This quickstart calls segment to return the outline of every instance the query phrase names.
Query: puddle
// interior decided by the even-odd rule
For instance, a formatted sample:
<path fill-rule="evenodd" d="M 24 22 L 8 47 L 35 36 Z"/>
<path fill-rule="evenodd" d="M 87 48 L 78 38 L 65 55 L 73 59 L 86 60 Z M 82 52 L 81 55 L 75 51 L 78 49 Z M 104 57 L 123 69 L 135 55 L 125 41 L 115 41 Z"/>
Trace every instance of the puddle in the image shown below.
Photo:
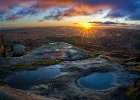
<path fill-rule="evenodd" d="M 95 73 L 91 75 L 81 78 L 79 80 L 80 85 L 82 85 L 84 87 L 91 89 L 98 90 L 102 90 L 107 89 L 111 87 L 112 87 L 113 84 L 117 83 L 117 77 L 114 73 L 108 72 L 104 73 Z"/>
<path fill-rule="evenodd" d="M 21 72 L 9 77 L 5 80 L 7 85 L 10 87 L 24 90 L 28 90 L 29 89 L 33 86 L 44 84 L 48 84 L 49 80 L 53 77 L 60 74 L 62 72 L 60 71 L 61 65 L 55 65 L 49 68 L 47 67 L 45 68 L 41 68 L 37 70 L 29 71 Z"/>

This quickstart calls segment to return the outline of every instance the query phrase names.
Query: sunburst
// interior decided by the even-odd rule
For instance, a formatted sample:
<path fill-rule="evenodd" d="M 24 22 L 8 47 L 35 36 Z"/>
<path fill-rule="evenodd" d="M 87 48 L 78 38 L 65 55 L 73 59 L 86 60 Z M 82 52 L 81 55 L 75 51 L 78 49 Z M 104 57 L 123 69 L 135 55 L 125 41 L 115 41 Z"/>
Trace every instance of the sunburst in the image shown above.
<path fill-rule="evenodd" d="M 86 38 L 90 37 L 94 37 L 93 32 L 93 31 L 96 32 L 94 29 L 94 26 L 90 23 L 86 23 L 83 22 L 79 23 L 79 24 L 82 29 L 80 32 L 80 35 L 82 35 L 82 37 Z"/>

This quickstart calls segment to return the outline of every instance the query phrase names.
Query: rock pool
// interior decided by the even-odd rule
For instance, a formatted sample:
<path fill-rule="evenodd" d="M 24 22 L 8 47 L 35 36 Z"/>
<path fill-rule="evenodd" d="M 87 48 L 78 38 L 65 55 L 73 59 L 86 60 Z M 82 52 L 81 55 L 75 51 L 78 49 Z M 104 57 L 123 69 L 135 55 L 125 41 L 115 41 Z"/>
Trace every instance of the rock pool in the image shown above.
<path fill-rule="evenodd" d="M 62 72 L 60 71 L 61 65 L 53 65 L 55 66 L 50 66 L 49 68 L 47 67 L 41 68 L 37 70 L 30 71 L 26 71 L 17 73 L 14 75 L 9 77 L 5 80 L 6 84 L 10 87 L 24 90 L 28 90 L 29 89 L 33 86 L 43 84 L 47 84 L 51 78 L 55 76 L 60 74 Z"/>
<path fill-rule="evenodd" d="M 85 77 L 80 78 L 79 81 L 80 85 L 87 88 L 97 90 L 102 90 L 107 89 L 111 87 L 113 87 L 111 86 L 117 82 L 117 78 L 115 74 L 116 73 L 109 72 L 101 73 L 97 72 L 99 73 L 95 73 Z"/>

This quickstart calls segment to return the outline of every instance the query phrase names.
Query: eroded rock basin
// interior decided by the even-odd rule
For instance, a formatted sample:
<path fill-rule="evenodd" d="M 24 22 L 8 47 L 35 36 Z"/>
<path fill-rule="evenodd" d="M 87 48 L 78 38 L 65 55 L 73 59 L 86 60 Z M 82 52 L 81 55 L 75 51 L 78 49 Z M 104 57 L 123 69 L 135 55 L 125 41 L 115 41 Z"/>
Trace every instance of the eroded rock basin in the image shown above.
<path fill-rule="evenodd" d="M 26 63 L 38 60 L 49 59 L 54 59 L 58 58 L 63 59 L 68 61 L 61 62 L 60 64 L 50 66 L 42 68 L 37 67 L 40 69 L 29 71 L 19 72 L 5 79 L 6 85 L 10 87 L 10 88 L 8 91 L 12 89 L 11 88 L 15 88 L 19 90 L 19 89 L 25 92 L 30 93 L 30 92 L 35 94 L 42 95 L 47 98 L 50 97 L 54 97 L 63 98 L 67 100 L 74 100 L 72 99 L 79 100 L 127 100 L 124 95 L 126 90 L 128 86 L 132 86 L 133 82 L 133 81 L 138 75 L 129 71 L 127 67 L 121 62 L 117 61 L 116 62 L 110 59 L 98 58 L 91 58 L 90 59 L 91 55 L 84 51 L 69 44 L 65 43 L 50 43 L 52 44 L 47 44 L 34 50 L 30 53 L 19 58 L 5 59 L 0 61 L 1 65 L 4 66 L 9 66 L 21 63 Z M 1 90 L 5 90 L 6 91 L 5 88 Z"/>
<path fill-rule="evenodd" d="M 101 73 L 102 72 L 98 73 L 100 72 L 96 73 L 95 73 L 85 77 L 83 77 L 78 80 L 81 86 L 91 89 L 98 90 L 102 90 L 110 88 L 115 84 L 117 83 L 117 75 L 116 77 L 115 73 L 111 72 L 107 72 Z"/>
<path fill-rule="evenodd" d="M 126 99 L 123 93 L 124 93 L 125 89 L 133 84 L 133 79 L 134 79 L 138 76 L 131 72 L 126 68 L 127 67 L 120 64 L 110 60 L 101 58 L 91 58 L 84 60 L 70 61 L 66 61 L 61 63 L 57 65 L 53 65 L 46 68 L 41 68 L 37 70 L 31 71 L 21 72 L 14 75 L 6 79 L 7 85 L 14 88 L 19 88 L 19 89 L 31 91 L 36 94 L 42 95 L 48 97 L 57 97 L 69 99 L 72 98 L 79 98 L 75 100 L 97 100 L 95 99 L 102 100 L 124 100 Z"/>
<path fill-rule="evenodd" d="M 37 70 L 29 71 L 20 72 L 15 74 L 15 75 L 8 77 L 5 81 L 7 85 L 13 88 L 21 89 L 24 90 L 28 90 L 33 86 L 39 85 L 41 84 L 45 84 L 45 85 L 49 83 L 50 79 L 55 76 L 60 74 L 61 72 L 60 70 L 61 66 L 59 65 L 53 65 L 55 66 L 50 66 L 49 68 L 47 67 L 41 68 Z"/>

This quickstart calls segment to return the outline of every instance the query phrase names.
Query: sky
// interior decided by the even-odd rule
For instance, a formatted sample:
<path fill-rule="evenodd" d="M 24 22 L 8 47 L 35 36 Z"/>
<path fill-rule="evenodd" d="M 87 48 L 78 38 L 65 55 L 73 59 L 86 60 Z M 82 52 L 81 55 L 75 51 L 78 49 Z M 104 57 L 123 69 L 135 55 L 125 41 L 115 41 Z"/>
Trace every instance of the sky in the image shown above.
<path fill-rule="evenodd" d="M 77 26 L 80 22 L 90 23 L 95 26 L 111 26 L 109 25 L 118 26 L 140 26 L 140 0 L 0 0 L 0 28 L 19 27 L 32 27 L 53 26 Z"/>

